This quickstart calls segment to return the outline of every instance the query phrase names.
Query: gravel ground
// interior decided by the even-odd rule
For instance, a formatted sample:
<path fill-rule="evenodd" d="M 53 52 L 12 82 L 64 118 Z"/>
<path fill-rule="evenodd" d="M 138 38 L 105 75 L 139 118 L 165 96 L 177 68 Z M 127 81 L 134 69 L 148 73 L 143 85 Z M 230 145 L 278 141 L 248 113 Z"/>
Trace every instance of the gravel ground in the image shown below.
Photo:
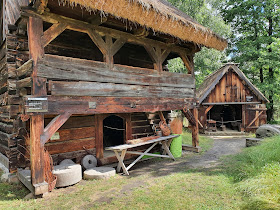
<path fill-rule="evenodd" d="M 168 159 L 164 159 L 160 161 L 158 160 L 149 160 L 138 163 L 129 171 L 131 176 L 137 176 L 147 172 L 155 174 L 157 176 L 163 176 L 172 173 L 181 171 L 185 169 L 209 168 L 214 167 L 219 164 L 219 160 L 222 156 L 234 154 L 238 153 L 245 147 L 246 143 L 246 139 L 243 135 L 242 137 L 213 137 L 214 140 L 213 147 L 202 155 L 200 154 L 195 155 L 189 158 L 183 158 L 185 157 L 180 158 L 175 161 Z"/>

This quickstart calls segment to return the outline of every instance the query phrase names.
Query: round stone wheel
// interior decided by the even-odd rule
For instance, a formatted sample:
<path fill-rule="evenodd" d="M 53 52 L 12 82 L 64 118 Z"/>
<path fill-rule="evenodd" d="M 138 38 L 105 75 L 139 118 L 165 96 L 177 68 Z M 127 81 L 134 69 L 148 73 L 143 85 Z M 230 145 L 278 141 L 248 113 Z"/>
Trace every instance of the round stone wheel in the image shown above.
<path fill-rule="evenodd" d="M 73 161 L 70 159 L 63 159 L 65 160 L 61 161 L 59 165 L 71 165 L 75 164 L 74 161 Z"/>
<path fill-rule="evenodd" d="M 92 155 L 87 155 L 82 159 L 81 163 L 84 168 L 87 169 L 95 168 L 97 165 L 97 159 Z"/>
<path fill-rule="evenodd" d="M 60 165 L 54 166 L 53 174 L 57 176 L 56 188 L 57 187 L 64 187 L 72 185 L 77 183 L 82 180 L 82 169 L 81 165 L 77 164 L 74 164 L 70 165 Z"/>
<path fill-rule="evenodd" d="M 89 169 L 85 171 L 84 172 L 84 179 L 107 179 L 115 175 L 116 173 L 115 169 L 110 167 L 97 167 Z"/>
<path fill-rule="evenodd" d="M 256 131 L 256 137 L 259 138 L 263 138 L 270 137 L 274 135 L 280 135 L 280 127 L 276 125 L 275 125 L 263 124 L 265 125 L 261 125 Z"/>

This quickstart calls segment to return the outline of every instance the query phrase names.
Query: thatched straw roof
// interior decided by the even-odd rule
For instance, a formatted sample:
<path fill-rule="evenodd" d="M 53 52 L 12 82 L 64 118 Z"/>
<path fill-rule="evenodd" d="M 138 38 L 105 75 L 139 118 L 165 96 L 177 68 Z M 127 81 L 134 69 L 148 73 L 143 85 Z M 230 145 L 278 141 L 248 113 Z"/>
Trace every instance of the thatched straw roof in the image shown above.
<path fill-rule="evenodd" d="M 225 65 L 218 70 L 214 72 L 206 78 L 199 88 L 196 93 L 196 97 L 198 100 L 200 105 L 203 102 L 215 87 L 226 73 L 231 70 L 236 73 L 239 77 L 240 79 L 244 81 L 246 86 L 261 100 L 265 102 L 269 102 L 269 101 L 260 91 L 257 87 L 253 85 L 245 75 L 238 67 L 236 64 L 231 63 Z"/>
<path fill-rule="evenodd" d="M 227 47 L 227 41 L 201 25 L 184 13 L 164 0 L 58 0 L 61 2 L 67 3 L 73 6 L 78 6 L 86 8 L 89 11 L 94 11 L 98 10 L 106 15 L 110 14 L 118 18 L 126 19 L 130 21 L 152 29 L 155 31 L 173 36 L 185 41 L 192 42 L 203 45 L 207 47 L 214 48 L 221 51 Z"/>

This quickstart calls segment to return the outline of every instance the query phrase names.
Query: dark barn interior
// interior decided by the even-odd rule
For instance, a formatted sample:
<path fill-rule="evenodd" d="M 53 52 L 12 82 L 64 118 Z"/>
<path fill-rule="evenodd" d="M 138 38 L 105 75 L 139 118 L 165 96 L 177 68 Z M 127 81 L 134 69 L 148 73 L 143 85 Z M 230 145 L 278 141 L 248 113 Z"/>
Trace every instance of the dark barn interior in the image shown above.
<path fill-rule="evenodd" d="M 207 114 L 207 119 L 211 119 L 216 121 L 217 122 L 217 126 L 218 128 L 222 126 L 220 125 L 225 125 L 227 129 L 238 130 L 239 130 L 239 128 L 238 124 L 241 124 L 242 122 L 242 105 L 215 105 Z"/>

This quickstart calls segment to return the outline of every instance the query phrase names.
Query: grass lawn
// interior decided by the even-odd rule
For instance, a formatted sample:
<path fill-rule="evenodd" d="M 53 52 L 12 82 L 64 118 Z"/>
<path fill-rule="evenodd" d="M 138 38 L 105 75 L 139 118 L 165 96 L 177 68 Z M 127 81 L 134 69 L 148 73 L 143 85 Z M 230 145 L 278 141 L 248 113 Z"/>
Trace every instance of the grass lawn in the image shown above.
<path fill-rule="evenodd" d="M 180 171 L 165 175 L 148 172 L 135 176 L 116 176 L 108 180 L 102 180 L 84 181 L 74 186 L 57 190 L 50 194 L 46 198 L 40 199 L 24 200 L 22 199 L 28 192 L 24 190 L 18 185 L 11 185 L 0 183 L 0 209 L 112 209 L 279 209 L 280 195 L 280 165 L 278 161 L 280 160 L 280 137 L 275 137 L 269 139 L 261 145 L 256 147 L 247 148 L 240 154 L 224 158 L 222 165 L 211 169 L 201 169 L 191 170 L 183 167 Z M 201 138 L 200 143 L 203 149 L 211 147 L 212 141 L 207 138 Z M 190 145 L 189 134 L 183 133 L 183 142 Z M 180 161 L 184 159 L 187 161 L 190 156 L 180 158 Z"/>

